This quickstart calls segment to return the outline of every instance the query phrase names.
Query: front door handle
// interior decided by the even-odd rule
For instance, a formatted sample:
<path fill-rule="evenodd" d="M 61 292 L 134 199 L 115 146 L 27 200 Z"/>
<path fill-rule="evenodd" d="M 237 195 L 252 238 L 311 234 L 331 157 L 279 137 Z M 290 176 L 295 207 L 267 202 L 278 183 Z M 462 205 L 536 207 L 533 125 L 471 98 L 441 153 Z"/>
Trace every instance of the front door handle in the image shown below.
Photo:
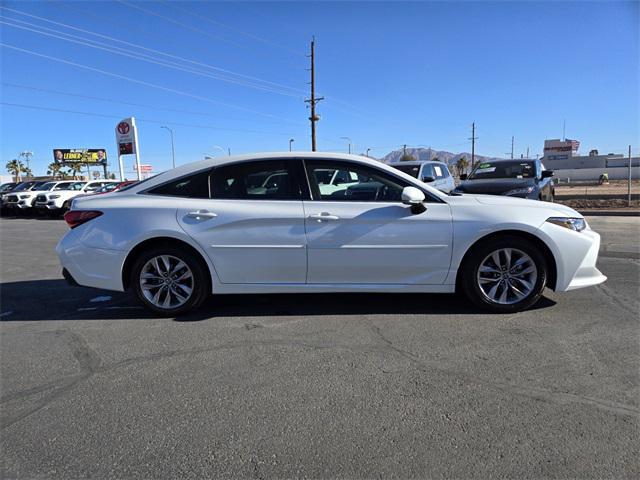
<path fill-rule="evenodd" d="M 205 219 L 209 219 L 217 217 L 217 213 L 211 212 L 207 210 L 198 210 L 200 211 L 195 211 L 187 213 L 186 217 L 190 218 L 199 219 L 197 220 Z"/>
<path fill-rule="evenodd" d="M 317 220 L 318 222 L 327 221 L 335 221 L 340 219 L 340 217 L 335 215 L 333 215 L 327 212 L 323 212 L 321 213 L 313 214 L 309 215 L 308 219 Z"/>

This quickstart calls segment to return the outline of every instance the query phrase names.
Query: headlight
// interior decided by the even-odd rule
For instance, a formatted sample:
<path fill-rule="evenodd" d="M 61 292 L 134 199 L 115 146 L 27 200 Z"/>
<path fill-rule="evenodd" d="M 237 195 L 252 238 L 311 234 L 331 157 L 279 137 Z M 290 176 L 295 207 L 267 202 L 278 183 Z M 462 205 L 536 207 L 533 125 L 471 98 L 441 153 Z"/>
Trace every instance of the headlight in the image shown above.
<path fill-rule="evenodd" d="M 530 193 L 534 190 L 534 186 L 530 186 L 528 187 L 524 187 L 511 190 L 504 193 L 503 195 L 525 195 Z"/>
<path fill-rule="evenodd" d="M 558 217 L 551 217 L 547 219 L 547 223 L 548 222 L 570 229 L 579 232 L 585 229 L 587 225 L 584 218 Z"/>
<path fill-rule="evenodd" d="M 19 198 L 21 199 L 25 199 L 30 198 L 30 195 L 28 194 L 24 195 L 20 195 Z"/>
<path fill-rule="evenodd" d="M 50 194 L 49 199 L 55 199 L 60 198 L 60 195 L 51 195 Z"/>

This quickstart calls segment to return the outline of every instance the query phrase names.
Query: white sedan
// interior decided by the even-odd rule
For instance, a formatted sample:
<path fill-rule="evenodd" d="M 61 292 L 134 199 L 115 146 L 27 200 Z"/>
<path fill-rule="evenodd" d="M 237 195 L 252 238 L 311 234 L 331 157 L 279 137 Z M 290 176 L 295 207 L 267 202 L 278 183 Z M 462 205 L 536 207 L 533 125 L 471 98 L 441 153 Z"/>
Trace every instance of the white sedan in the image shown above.
<path fill-rule="evenodd" d="M 559 292 L 595 285 L 607 280 L 596 267 L 600 238 L 577 212 L 562 205 L 507 197 L 476 195 L 449 196 L 398 170 L 365 157 L 339 154 L 286 152 L 213 159 L 182 166 L 111 194 L 78 198 L 65 217 L 71 229 L 56 247 L 66 279 L 75 284 L 117 291 L 133 291 L 144 305 L 161 315 L 176 316 L 199 306 L 211 294 L 318 292 L 462 292 L 478 305 L 496 312 L 516 312 L 533 305 L 547 287 Z M 350 181 L 338 182 L 330 191 L 322 188 L 322 180 L 338 171 Z"/>

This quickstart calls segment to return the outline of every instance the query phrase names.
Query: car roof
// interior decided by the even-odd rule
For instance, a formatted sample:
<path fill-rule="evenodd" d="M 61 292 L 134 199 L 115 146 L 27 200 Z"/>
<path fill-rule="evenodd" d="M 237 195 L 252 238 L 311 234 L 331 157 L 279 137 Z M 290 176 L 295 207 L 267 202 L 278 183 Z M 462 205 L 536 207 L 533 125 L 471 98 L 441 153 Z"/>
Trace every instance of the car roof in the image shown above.
<path fill-rule="evenodd" d="M 413 166 L 427 164 L 434 164 L 443 165 L 447 166 L 447 163 L 442 161 L 428 160 L 418 160 L 414 161 L 400 161 L 387 164 L 394 167 L 400 165 L 406 165 Z"/>
<path fill-rule="evenodd" d="M 368 165 L 385 170 L 392 174 L 403 178 L 413 184 L 417 183 L 415 178 L 389 165 L 366 156 L 329 152 L 290 152 L 269 152 L 212 158 L 186 164 L 159 174 L 131 187 L 125 191 L 134 194 L 164 183 L 198 171 L 234 163 L 256 160 L 298 159 L 335 160 L 349 161 Z M 429 192 L 439 198 L 446 198 L 446 194 L 430 186 L 426 186 Z M 423 184 L 420 188 L 426 188 Z"/>

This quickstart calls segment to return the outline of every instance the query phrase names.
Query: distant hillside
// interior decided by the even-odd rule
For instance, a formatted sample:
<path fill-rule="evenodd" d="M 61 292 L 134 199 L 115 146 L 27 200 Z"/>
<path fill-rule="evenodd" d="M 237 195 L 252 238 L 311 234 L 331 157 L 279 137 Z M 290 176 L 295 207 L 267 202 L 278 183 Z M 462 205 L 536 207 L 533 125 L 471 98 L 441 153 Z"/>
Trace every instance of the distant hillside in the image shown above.
<path fill-rule="evenodd" d="M 463 155 L 470 163 L 471 159 L 471 154 L 466 152 L 458 153 L 453 153 L 445 151 L 439 151 L 427 148 L 407 148 L 405 152 L 416 160 L 422 161 L 437 160 L 444 162 L 450 165 L 454 165 Z M 383 163 L 392 163 L 399 162 L 403 154 L 403 148 L 389 153 L 380 159 Z M 476 154 L 475 156 L 476 162 L 496 160 L 496 157 L 489 157 Z"/>

